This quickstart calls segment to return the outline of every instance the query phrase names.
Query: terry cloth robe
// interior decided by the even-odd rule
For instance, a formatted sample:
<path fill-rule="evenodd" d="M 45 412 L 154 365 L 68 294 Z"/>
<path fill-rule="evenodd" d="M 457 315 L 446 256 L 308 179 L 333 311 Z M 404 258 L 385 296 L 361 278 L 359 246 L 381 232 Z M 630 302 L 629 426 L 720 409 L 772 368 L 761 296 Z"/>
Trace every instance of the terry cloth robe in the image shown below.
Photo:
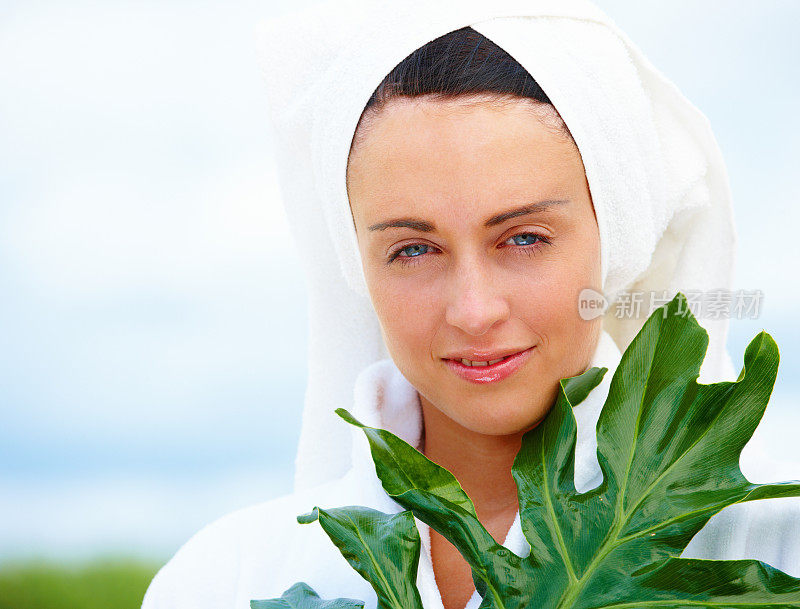
<path fill-rule="evenodd" d="M 610 368 L 604 379 L 575 410 L 578 426 L 576 486 L 582 491 L 593 487 L 597 471 L 593 429 L 618 358 L 645 322 L 649 313 L 617 319 L 614 307 L 627 292 L 650 291 L 670 301 L 676 292 L 732 290 L 736 243 L 731 196 L 725 164 L 708 121 L 601 10 L 588 0 L 332 0 L 262 23 L 257 35 L 282 198 L 307 278 L 309 301 L 308 378 L 292 495 L 231 513 L 198 532 L 155 577 L 145 597 L 143 609 L 246 609 L 251 599 L 275 598 L 297 581 L 305 581 L 326 599 L 343 596 L 365 600 L 369 609 L 377 604 L 372 588 L 349 566 L 318 524 L 298 525 L 295 517 L 317 506 L 365 505 L 390 513 L 399 509 L 378 484 L 363 434 L 333 414 L 336 407 L 346 407 L 363 422 L 391 430 L 413 444 L 418 440 L 420 415 L 417 395 L 390 360 L 375 311 L 368 297 L 344 179 L 349 148 L 364 105 L 384 76 L 410 53 L 439 36 L 468 25 L 507 51 L 537 81 L 563 118 L 581 154 L 598 223 L 603 297 L 610 303 L 603 320 L 604 335 L 593 364 Z M 755 558 L 800 577 L 800 497 L 755 501 L 731 506 L 714 516 L 688 546 L 683 556 L 724 559 Z M 703 383 L 737 379 L 736 370 L 725 347 L 729 319 L 697 316 L 710 338 L 699 381 Z M 442 609 L 430 566 L 426 526 L 418 522 L 423 544 L 418 583 L 425 609 Z M 770 482 L 771 465 L 752 451 L 740 461 L 750 482 Z M 524 553 L 525 544 L 516 521 L 504 542 L 512 551 Z M 474 596 L 467 609 L 478 607 Z"/>
<path fill-rule="evenodd" d="M 341 478 L 273 500 L 235 511 L 208 525 L 189 540 L 157 574 L 144 597 L 143 609 L 249 609 L 249 600 L 276 598 L 296 582 L 307 582 L 323 599 L 346 597 L 365 601 L 365 609 L 376 609 L 378 599 L 372 587 L 348 564 L 317 522 L 299 525 L 295 518 L 319 505 L 322 509 L 350 505 L 362 505 L 393 514 L 404 509 L 387 495 L 377 478 L 364 432 L 340 420 L 352 435 L 352 468 Z M 800 576 L 800 504 L 789 499 L 770 499 L 729 506 L 710 519 L 680 556 L 719 559 L 756 558 L 795 576 Z M 357 376 L 351 413 L 364 424 L 387 429 L 419 449 L 422 425 L 418 394 L 389 358 L 371 364 Z M 576 489 L 582 493 L 600 484 L 602 476 L 596 457 L 595 427 L 621 354 L 610 336 L 604 331 L 591 365 L 610 368 L 601 382 L 574 410 L 577 426 L 575 473 Z M 416 519 L 422 543 L 417 583 L 424 609 L 444 609 L 431 565 L 428 525 Z M 531 550 L 522 533 L 518 513 L 502 545 L 523 557 Z M 755 471 L 764 466 L 748 443 L 742 455 L 742 470 Z M 477 609 L 482 600 L 475 591 L 464 609 Z"/>

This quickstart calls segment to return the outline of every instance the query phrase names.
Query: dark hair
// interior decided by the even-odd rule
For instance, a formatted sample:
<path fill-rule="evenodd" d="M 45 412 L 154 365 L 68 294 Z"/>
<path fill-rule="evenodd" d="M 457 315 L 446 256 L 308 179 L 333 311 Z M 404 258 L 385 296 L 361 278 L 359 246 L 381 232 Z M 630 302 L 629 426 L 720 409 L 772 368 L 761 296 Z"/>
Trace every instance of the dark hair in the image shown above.
<path fill-rule="evenodd" d="M 384 105 L 394 98 L 430 96 L 435 99 L 446 100 L 467 97 L 487 97 L 496 104 L 515 98 L 526 98 L 551 106 L 558 118 L 558 128 L 571 138 L 568 129 L 546 94 L 526 69 L 502 48 L 472 28 L 468 26 L 450 32 L 422 46 L 402 60 L 381 82 L 370 97 L 359 120 L 351 146 L 351 150 L 355 147 L 362 123 L 379 112 Z"/>

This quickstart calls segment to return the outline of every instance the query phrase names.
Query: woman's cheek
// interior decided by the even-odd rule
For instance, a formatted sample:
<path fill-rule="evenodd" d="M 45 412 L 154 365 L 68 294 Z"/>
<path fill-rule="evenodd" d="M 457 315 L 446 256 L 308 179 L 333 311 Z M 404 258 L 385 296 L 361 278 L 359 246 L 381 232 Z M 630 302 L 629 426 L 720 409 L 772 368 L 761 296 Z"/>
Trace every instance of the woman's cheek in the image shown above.
<path fill-rule="evenodd" d="M 430 344 L 429 329 L 431 320 L 430 301 L 422 294 L 400 290 L 381 290 L 376 301 L 376 311 L 384 331 L 384 339 L 397 350 L 404 352 L 417 352 L 423 345 Z M 414 353 L 415 358 L 420 354 Z"/>

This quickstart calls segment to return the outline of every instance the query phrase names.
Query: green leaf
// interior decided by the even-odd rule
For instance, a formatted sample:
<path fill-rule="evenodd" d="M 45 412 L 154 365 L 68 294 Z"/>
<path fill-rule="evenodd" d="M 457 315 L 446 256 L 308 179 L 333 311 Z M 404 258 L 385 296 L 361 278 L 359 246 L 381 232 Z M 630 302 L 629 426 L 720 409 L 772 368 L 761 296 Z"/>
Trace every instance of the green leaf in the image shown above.
<path fill-rule="evenodd" d="M 394 514 L 389 514 L 357 505 L 326 510 L 316 507 L 308 514 L 297 517 L 299 523 L 304 524 L 318 520 L 323 529 L 355 570 L 371 584 L 377 595 L 379 609 L 422 609 L 422 603 L 415 583 L 420 553 L 420 538 L 412 513 L 407 511 Z"/>
<path fill-rule="evenodd" d="M 333 600 L 322 600 L 313 589 L 303 582 L 299 582 L 284 592 L 280 598 L 264 600 L 250 600 L 250 609 L 363 609 L 364 602 L 352 599 L 341 598 Z"/>
<path fill-rule="evenodd" d="M 557 401 L 543 421 L 525 434 L 511 471 L 517 485 L 522 530 L 531 547 L 530 555 L 521 558 L 497 543 L 478 520 L 472 502 L 452 475 L 390 432 L 365 426 L 341 408 L 335 412 L 365 432 L 382 486 L 392 498 L 455 545 L 471 567 L 476 588 L 483 599 L 480 609 L 580 609 L 661 607 L 670 608 L 703 607 L 800 608 L 800 580 L 758 560 L 685 560 L 678 556 L 711 517 L 729 505 L 757 499 L 800 496 L 800 481 L 765 484 L 750 484 L 739 468 L 739 456 L 763 416 L 777 376 L 779 351 L 770 335 L 762 331 L 748 344 L 741 373 L 736 381 L 702 385 L 696 381 L 708 344 L 707 332 L 694 319 L 681 292 L 671 302 L 653 313 L 626 350 L 615 372 L 597 426 L 597 456 L 603 478 L 598 487 L 579 494 L 573 485 L 577 424 L 572 409 L 600 382 L 607 369 L 593 368 L 576 377 L 561 380 Z M 356 544 L 340 531 L 325 529 L 346 556 Z"/>
<path fill-rule="evenodd" d="M 695 534 L 720 510 L 735 503 L 770 497 L 800 496 L 798 481 L 762 485 L 749 483 L 738 468 L 740 454 L 762 417 L 776 378 L 779 356 L 776 343 L 763 331 L 746 348 L 743 370 L 737 381 L 705 385 L 695 382 L 708 344 L 707 333 L 687 311 L 685 297 L 680 293 L 662 310 L 653 313 L 624 354 L 611 382 L 609 394 L 597 424 L 598 460 L 604 477 L 600 486 L 580 495 L 574 490 L 573 463 L 576 428 L 573 412 L 561 398 L 543 424 L 527 433 L 512 470 L 518 485 L 523 531 L 533 548 L 532 555 L 561 578 L 546 578 L 536 591 L 556 607 L 607 607 L 625 598 L 631 603 L 650 604 L 655 599 L 651 572 L 660 564 L 660 598 L 682 599 L 702 581 L 665 575 L 678 572 L 701 573 L 696 562 L 677 558 Z M 727 596 L 735 596 L 740 603 L 760 603 L 771 594 L 787 594 L 800 607 L 800 580 L 784 575 L 782 579 L 752 577 L 746 586 L 742 583 L 758 561 L 711 561 L 709 570 L 719 574 L 717 593 L 704 597 L 705 607 L 728 602 Z M 637 573 L 647 576 L 640 582 Z"/>

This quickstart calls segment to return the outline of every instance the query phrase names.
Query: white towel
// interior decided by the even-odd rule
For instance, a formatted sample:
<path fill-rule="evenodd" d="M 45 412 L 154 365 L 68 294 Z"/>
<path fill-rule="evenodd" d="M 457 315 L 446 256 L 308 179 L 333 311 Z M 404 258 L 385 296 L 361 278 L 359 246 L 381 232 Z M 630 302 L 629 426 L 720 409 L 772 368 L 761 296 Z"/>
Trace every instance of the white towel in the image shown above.
<path fill-rule="evenodd" d="M 355 377 L 368 365 L 388 356 L 374 310 L 368 298 L 346 192 L 345 173 L 350 142 L 363 107 L 380 81 L 401 60 L 422 45 L 450 31 L 469 25 L 509 52 L 542 87 L 564 119 L 582 156 L 599 226 L 604 293 L 610 300 L 636 290 L 663 290 L 666 301 L 680 291 L 731 289 L 736 238 L 726 168 L 707 119 L 657 70 L 603 12 L 587 0 L 407 0 L 398 2 L 336 0 L 259 24 L 259 57 L 266 83 L 283 199 L 307 274 L 310 299 L 308 382 L 296 465 L 295 488 L 300 489 L 343 475 L 351 463 L 351 437 L 346 425 L 332 411 L 350 405 Z M 701 317 L 697 320 L 709 331 L 709 348 L 699 376 L 702 383 L 737 378 L 725 346 L 729 319 Z M 606 312 L 603 327 L 623 351 L 644 323 L 649 309 L 645 306 L 638 316 L 622 316 L 612 307 Z"/>

